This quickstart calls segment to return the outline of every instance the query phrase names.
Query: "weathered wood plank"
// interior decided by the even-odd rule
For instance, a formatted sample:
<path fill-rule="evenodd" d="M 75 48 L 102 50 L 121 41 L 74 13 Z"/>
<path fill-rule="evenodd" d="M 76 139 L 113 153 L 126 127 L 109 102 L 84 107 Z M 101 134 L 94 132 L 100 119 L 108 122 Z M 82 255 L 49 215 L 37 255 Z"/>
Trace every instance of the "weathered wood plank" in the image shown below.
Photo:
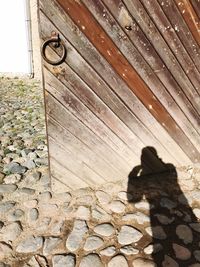
<path fill-rule="evenodd" d="M 152 21 L 150 17 L 144 9 L 141 3 L 137 0 L 123 0 L 131 14 L 140 25 L 145 34 L 151 42 L 158 53 L 165 63 L 167 67 L 176 79 L 176 80 L 192 104 L 195 108 L 198 113 L 200 109 L 199 95 L 195 89 L 184 71 L 177 60 L 160 33 L 155 25 Z"/>
<path fill-rule="evenodd" d="M 96 116 L 74 95 L 59 81 L 49 72 L 45 70 L 45 74 L 46 78 L 45 88 L 61 103 L 75 116 L 85 125 L 95 133 L 95 135 L 102 139 L 105 143 L 112 148 L 121 160 L 121 164 L 126 168 L 132 165 L 133 160 L 137 160 L 136 154 L 123 143 L 121 139 L 120 139 L 108 128 L 106 126 L 102 121 L 98 120 Z"/>
<path fill-rule="evenodd" d="M 200 20 L 198 17 L 189 0 L 175 0 L 176 3 L 182 15 L 194 37 L 198 44 L 200 45 Z"/>
<path fill-rule="evenodd" d="M 172 26 L 169 20 L 156 0 L 153 5 L 149 2 L 144 0 L 141 0 L 149 15 L 152 19 L 162 35 L 165 41 L 168 45 L 190 80 L 196 90 L 196 92 L 195 96 L 200 97 L 198 93 L 200 90 L 200 74 L 198 70 L 188 54 L 187 51 L 180 40 L 177 34 L 177 33 L 182 26 L 178 20 L 178 24 L 176 24 L 174 28 Z M 171 16 L 176 16 L 178 19 L 178 14 L 177 10 L 173 10 L 175 11 L 171 13 Z M 166 7 L 167 10 L 170 6 L 170 2 L 166 2 L 162 7 Z"/>
<path fill-rule="evenodd" d="M 84 181 L 83 181 L 80 179 L 70 171 L 68 170 L 66 166 L 61 165 L 54 157 L 50 156 L 51 168 L 51 175 L 67 186 L 72 190 L 77 189 L 81 187 L 87 187 L 90 185 Z"/>
<path fill-rule="evenodd" d="M 70 16 L 76 23 L 80 29 L 84 30 L 85 34 L 100 52 L 128 85 L 131 90 L 132 90 L 149 110 L 149 104 L 152 108 L 151 107 L 150 111 L 153 115 L 163 126 L 183 149 L 191 159 L 193 162 L 197 162 L 200 158 L 200 155 L 198 151 L 177 125 L 173 118 L 168 114 L 166 110 L 159 102 L 135 71 L 123 55 L 119 52 L 117 48 L 111 40 L 96 21 L 86 7 L 79 2 L 75 2 L 70 0 L 66 2 L 61 0 L 57 0 L 63 8 Z M 102 45 L 102 39 L 104 42 Z"/>
<path fill-rule="evenodd" d="M 132 45 L 129 40 L 125 40 L 120 37 L 124 34 L 123 33 L 113 19 L 109 16 L 108 12 L 103 5 L 99 1 L 89 0 L 83 0 L 87 5 L 92 13 L 103 28 L 109 35 L 124 55 L 128 58 L 130 63 L 132 64 L 149 87 L 150 87 L 154 94 L 160 101 L 169 113 L 174 119 L 188 137 L 188 138 L 197 140 L 194 144 L 200 149 L 200 136 L 197 132 L 192 126 L 190 122 L 184 115 L 181 110 L 176 103 L 169 93 L 167 93 L 166 89 L 158 79 L 155 74 L 151 69 L 146 63 L 142 57 Z M 197 117 L 198 121 L 198 127 L 200 123 L 200 116 Z"/>
<path fill-rule="evenodd" d="M 166 150 L 155 138 L 152 133 L 145 128 L 141 122 L 137 119 L 117 96 L 107 84 L 89 65 L 77 52 L 69 43 L 64 36 L 61 36 L 62 40 L 64 40 L 68 53 L 66 62 L 81 79 L 83 79 L 104 102 L 121 120 L 126 126 L 123 129 L 127 127 L 135 134 L 141 144 L 142 141 L 143 146 L 153 146 L 157 148 L 159 155 L 165 155 L 165 161 L 168 161 L 172 159 L 172 155 L 169 154 Z M 42 32 L 42 36 L 49 36 L 51 30 L 55 28 L 45 16 L 42 13 L 40 17 L 44 29 Z M 52 72 L 57 74 L 63 80 L 62 76 L 66 76 L 65 80 L 66 79 L 70 80 L 72 75 L 66 72 L 66 68 L 63 67 L 65 66 L 63 63 L 61 71 L 56 71 L 52 67 L 47 66 L 48 70 L 50 68 Z M 132 147 L 133 143 L 129 137 L 125 137 L 124 141 L 127 145 Z M 103 109 L 101 109 L 101 114 L 103 113 Z M 52 53 L 51 56 L 55 56 Z M 83 93 L 81 91 L 80 95 Z M 105 117 L 105 122 L 107 119 Z M 79 93 L 76 95 L 79 96 Z"/>
<path fill-rule="evenodd" d="M 194 9 L 196 14 L 199 18 L 200 20 L 200 0 L 191 0 L 191 3 Z"/>
<path fill-rule="evenodd" d="M 69 151 L 68 146 L 63 144 L 64 135 L 66 134 L 66 131 L 60 130 L 58 125 L 57 123 L 57 128 L 49 127 L 49 145 L 50 155 L 54 158 L 63 166 L 68 167 L 66 168 L 77 177 L 77 182 L 80 182 L 80 180 L 84 182 L 89 185 L 95 185 L 93 184 L 99 185 L 105 183 L 105 179 L 103 178 L 90 168 L 86 163 L 86 162 L 81 159 L 80 160 L 80 155 L 83 155 L 81 150 L 79 150 L 78 154 L 77 151 L 75 156 L 75 151 Z M 96 169 L 98 169 L 98 165 L 97 163 Z M 87 160 L 86 155 L 85 156 L 85 160 Z M 59 139 L 56 138 L 59 137 Z M 52 119 L 51 122 L 52 124 Z"/>
<path fill-rule="evenodd" d="M 52 136 L 57 137 L 58 143 L 62 146 L 64 150 L 70 151 L 71 154 L 73 154 L 73 158 L 78 158 L 79 162 L 83 162 L 83 165 L 90 167 L 90 169 L 94 170 L 95 172 L 91 178 L 92 180 L 92 178 L 97 180 L 97 184 L 105 182 L 104 178 L 109 179 L 109 174 L 116 174 L 117 170 L 113 169 L 109 165 L 109 163 L 104 160 L 99 152 L 99 150 L 95 152 L 95 147 L 93 147 L 93 150 L 72 134 L 68 131 L 52 118 L 49 115 L 48 124 L 49 132 L 49 136 Z M 53 104 L 53 107 L 55 107 L 56 101 L 52 99 L 48 101 L 50 101 L 51 105 Z M 81 164 L 82 163 L 78 164 L 77 164 L 80 169 Z M 68 164 L 66 160 L 66 164 L 68 167 Z M 85 179 L 85 174 L 83 178 Z M 76 160 L 73 162 L 76 163 Z"/>
<path fill-rule="evenodd" d="M 169 111 L 182 128 L 182 129 L 187 131 L 187 127 L 191 133 L 192 139 L 194 130 L 192 132 L 193 127 L 199 132 L 200 115 L 196 112 L 176 81 L 169 71 L 165 66 L 163 61 L 159 56 L 150 42 L 146 37 L 134 19 L 130 15 L 126 8 L 121 1 L 112 2 L 108 0 L 103 0 L 103 1 L 109 9 L 122 28 L 124 28 L 128 25 L 131 25 L 132 30 L 126 32 L 126 33 L 137 48 L 146 61 L 150 65 L 154 72 L 163 84 L 163 85 L 159 83 L 151 88 L 166 108 Z M 184 118 L 184 115 L 180 115 L 180 109 L 182 110 L 187 118 Z M 155 75 L 151 73 L 149 79 L 154 79 Z M 180 106 L 176 108 L 176 102 Z M 182 126 L 184 121 L 186 126 Z M 193 125 L 191 125 L 191 121 Z M 146 72 L 149 73 L 149 71 Z M 196 138 L 199 139 L 199 137 Z"/>
<path fill-rule="evenodd" d="M 138 137 L 134 135 L 126 125 L 122 123 L 122 122 L 115 114 L 111 112 L 109 108 L 101 101 L 96 96 L 88 87 L 85 83 L 79 79 L 75 73 L 71 71 L 67 65 L 63 64 L 61 72 L 46 64 L 46 68 L 53 73 L 55 73 L 57 79 L 61 81 L 67 88 L 70 88 L 70 91 L 74 93 L 80 100 L 83 103 L 100 119 L 128 146 L 131 150 L 134 146 L 134 153 L 139 156 L 144 146 L 144 145 Z M 154 166 L 158 165 L 158 169 L 161 167 L 157 160 L 156 156 L 149 151 L 152 162 L 155 157 Z M 49 54 L 53 57 L 53 52 Z M 61 90 L 64 95 L 65 91 Z M 127 155 L 126 158 L 127 160 Z M 147 164 L 148 166 L 148 161 Z"/>
<path fill-rule="evenodd" d="M 53 176 L 51 172 L 51 190 L 57 193 L 61 193 L 68 192 L 73 190 L 75 190 L 71 188 L 69 187 L 71 186 L 67 185 L 58 179 Z"/>
<path fill-rule="evenodd" d="M 100 164 L 101 168 L 105 175 L 106 179 L 109 179 L 108 176 L 115 177 L 119 180 L 123 178 L 124 172 L 127 173 L 134 166 L 139 162 L 139 158 L 134 160 L 134 158 L 132 159 L 132 163 L 128 164 L 127 162 L 124 163 L 114 151 L 107 145 L 96 135 L 87 127 L 83 124 L 65 108 L 55 99 L 48 94 L 48 98 L 46 95 L 47 107 L 47 113 L 68 131 L 74 135 L 79 140 L 89 147 L 89 150 L 84 146 L 82 144 L 85 153 L 88 153 L 88 159 L 92 157 L 96 158 L 94 154 L 89 151 L 90 150 L 97 154 L 99 158 L 97 161 L 97 168 Z M 72 145 L 77 150 L 75 141 Z M 81 145 L 80 143 L 77 144 Z M 56 115 L 59 114 L 59 116 Z"/>
<path fill-rule="evenodd" d="M 162 144 L 166 150 L 174 154 L 181 164 L 189 164 L 190 162 L 187 156 L 183 153 L 181 149 L 153 117 L 148 110 L 146 110 L 139 100 L 135 96 L 128 88 L 127 86 L 110 67 L 104 59 L 100 55 L 97 51 L 88 41 L 69 18 L 62 10 L 59 6 L 56 5 L 55 1 L 42 1 L 42 10 L 45 10 L 45 12 L 57 26 L 77 49 L 84 59 L 88 61 L 97 72 L 101 74 L 101 75 L 112 88 L 115 92 L 126 104 L 128 109 L 145 125 Z M 164 153 L 162 156 L 166 162 Z M 51 29 L 51 30 L 55 30 L 55 27 Z"/>
<path fill-rule="evenodd" d="M 170 0 L 166 3 L 161 0 L 158 0 L 162 8 L 172 25 L 172 28 L 171 26 L 166 29 L 168 31 L 175 31 L 188 53 L 198 69 L 199 71 L 200 69 L 200 48 L 189 29 L 185 21 L 181 15 L 178 8 L 173 0 Z M 175 36 L 174 41 L 176 41 L 176 37 Z M 179 52 L 179 48 L 178 51 L 176 52 Z"/>

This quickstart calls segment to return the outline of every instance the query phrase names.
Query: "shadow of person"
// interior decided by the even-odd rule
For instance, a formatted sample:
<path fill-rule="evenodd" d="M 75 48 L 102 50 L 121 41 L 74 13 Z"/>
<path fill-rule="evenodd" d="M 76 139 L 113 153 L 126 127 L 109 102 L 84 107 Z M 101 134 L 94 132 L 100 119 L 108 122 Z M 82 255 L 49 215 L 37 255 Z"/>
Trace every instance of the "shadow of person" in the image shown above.
<path fill-rule="evenodd" d="M 142 251 L 141 257 L 148 259 L 152 259 L 152 266 L 165 267 L 200 267 L 200 243 L 200 225 L 180 187 L 177 180 L 177 174 L 176 169 L 172 164 L 163 162 L 158 156 L 155 148 L 151 147 L 146 147 L 142 149 L 141 160 L 141 165 L 134 167 L 129 176 L 127 195 L 130 203 L 144 203 L 141 205 L 134 205 L 135 212 L 139 210 L 139 211 L 150 215 L 150 225 L 145 225 L 145 231 L 141 229 L 144 234 L 142 239 L 138 242 L 137 247 Z M 139 224 L 137 228 L 142 227 Z"/>

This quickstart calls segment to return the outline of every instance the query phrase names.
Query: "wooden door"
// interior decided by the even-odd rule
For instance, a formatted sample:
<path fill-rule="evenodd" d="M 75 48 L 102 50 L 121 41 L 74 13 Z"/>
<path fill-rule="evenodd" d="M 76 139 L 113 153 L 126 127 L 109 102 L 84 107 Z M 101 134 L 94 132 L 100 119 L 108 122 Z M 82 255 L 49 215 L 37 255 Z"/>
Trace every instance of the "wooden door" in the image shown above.
<path fill-rule="evenodd" d="M 192 164 L 200 161 L 200 77 L 199 18 L 197 14 L 200 7 L 197 2 L 169 0 L 168 1 L 122 0 L 40 0 L 40 32 L 44 55 L 43 66 L 44 85 L 50 165 L 53 188 L 61 190 L 72 189 L 88 186 L 98 186 L 106 182 L 122 180 L 127 178 L 131 170 L 141 162 L 141 155 L 146 155 L 143 163 L 151 173 L 163 171 L 162 163 L 170 163 L 177 167 Z M 59 33 L 59 43 L 55 40 Z"/>

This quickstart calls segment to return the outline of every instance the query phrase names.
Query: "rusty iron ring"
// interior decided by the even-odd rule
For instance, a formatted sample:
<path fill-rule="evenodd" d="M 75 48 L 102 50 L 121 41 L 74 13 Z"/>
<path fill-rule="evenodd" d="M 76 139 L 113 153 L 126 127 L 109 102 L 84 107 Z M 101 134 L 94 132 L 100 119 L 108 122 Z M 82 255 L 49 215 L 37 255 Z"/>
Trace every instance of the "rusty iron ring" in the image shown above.
<path fill-rule="evenodd" d="M 58 65 L 64 62 L 64 61 L 66 57 L 67 51 L 63 41 L 57 36 L 56 38 L 54 37 L 53 39 L 52 37 L 47 40 L 42 44 L 41 51 L 42 56 L 44 60 L 48 63 L 52 65 Z M 45 50 L 46 52 L 46 47 L 50 44 L 53 43 L 53 46 L 56 48 L 61 47 L 63 52 L 62 53 L 61 58 L 56 61 L 53 61 L 47 58 L 46 55 Z"/>

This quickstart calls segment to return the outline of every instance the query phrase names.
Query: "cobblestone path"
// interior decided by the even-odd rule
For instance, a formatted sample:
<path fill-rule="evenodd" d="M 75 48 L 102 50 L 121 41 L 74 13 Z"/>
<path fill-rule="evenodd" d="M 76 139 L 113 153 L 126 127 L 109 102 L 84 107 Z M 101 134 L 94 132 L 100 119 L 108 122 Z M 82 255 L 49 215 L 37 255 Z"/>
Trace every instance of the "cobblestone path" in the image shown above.
<path fill-rule="evenodd" d="M 190 167 L 177 170 L 177 175 L 180 186 L 171 181 L 173 174 L 157 175 L 153 177 L 140 178 L 128 184 L 127 180 L 115 184 L 109 183 L 97 189 L 86 188 L 70 192 L 56 193 L 51 191 L 47 167 L 48 163 L 41 89 L 32 81 L 4 79 L 0 79 L 0 127 L 0 223 L 0 267 L 76 267 L 154 267 L 200 267 L 200 175 L 199 169 Z"/>

